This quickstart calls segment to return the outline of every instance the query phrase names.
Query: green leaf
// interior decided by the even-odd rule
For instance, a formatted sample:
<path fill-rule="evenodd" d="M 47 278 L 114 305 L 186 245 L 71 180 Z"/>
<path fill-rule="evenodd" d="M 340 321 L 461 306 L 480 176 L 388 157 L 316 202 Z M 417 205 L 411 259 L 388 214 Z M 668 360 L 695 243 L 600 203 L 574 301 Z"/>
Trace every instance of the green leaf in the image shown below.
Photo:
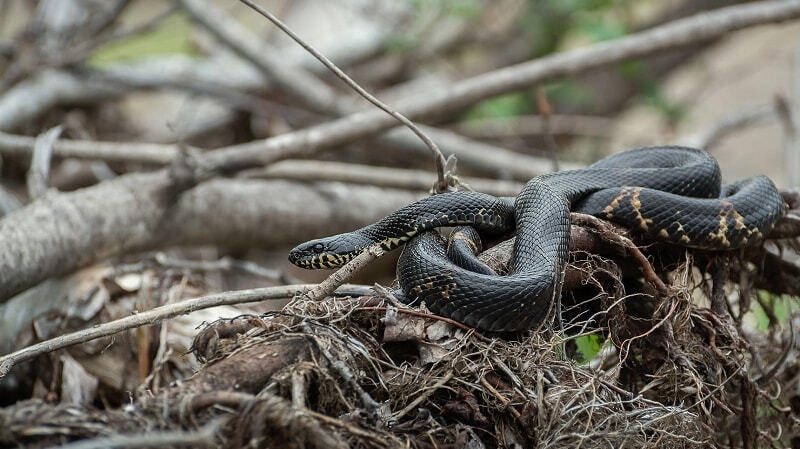
<path fill-rule="evenodd" d="M 604 340 L 598 334 L 592 334 L 579 337 L 575 339 L 578 353 L 582 357 L 579 363 L 584 364 L 588 363 L 593 357 L 599 353 L 603 346 Z"/>
<path fill-rule="evenodd" d="M 120 62 L 133 60 L 158 54 L 184 54 L 191 55 L 195 54 L 190 42 L 191 25 L 188 19 L 184 16 L 176 13 L 168 17 L 157 27 L 149 32 L 140 34 L 102 46 L 93 52 L 90 58 L 90 64 L 97 66 L 105 66 Z"/>
<path fill-rule="evenodd" d="M 496 97 L 477 104 L 468 111 L 463 118 L 467 120 L 485 118 L 508 117 L 527 114 L 532 111 L 532 100 L 528 93 L 513 93 Z"/>

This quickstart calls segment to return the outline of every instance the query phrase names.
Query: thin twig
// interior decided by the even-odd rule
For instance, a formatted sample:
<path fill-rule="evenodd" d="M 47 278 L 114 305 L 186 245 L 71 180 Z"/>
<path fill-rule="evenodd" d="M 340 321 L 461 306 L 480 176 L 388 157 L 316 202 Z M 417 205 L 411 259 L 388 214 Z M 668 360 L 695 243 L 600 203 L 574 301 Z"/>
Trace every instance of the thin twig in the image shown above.
<path fill-rule="evenodd" d="M 556 172 L 559 171 L 558 150 L 556 142 L 551 129 L 551 124 L 550 122 L 553 108 L 548 100 L 544 88 L 540 87 L 537 90 L 537 97 L 538 111 L 542 118 L 543 135 L 548 153 L 549 153 L 552 163 L 552 171 Z"/>
<path fill-rule="evenodd" d="M 354 275 L 369 264 L 373 262 L 386 253 L 379 245 L 375 244 L 365 249 L 358 255 L 346 264 L 333 273 L 329 277 L 302 296 L 313 301 L 318 301 L 327 297 L 340 286 L 349 280 Z"/>
<path fill-rule="evenodd" d="M 433 190 L 439 192 L 446 191 L 453 181 L 446 179 L 445 172 L 446 159 L 434 142 L 412 122 L 403 115 L 386 105 L 364 89 L 340 69 L 330 60 L 301 38 L 280 20 L 268 11 L 250 0 L 240 0 L 269 20 L 299 44 L 360 95 L 413 131 L 428 147 L 434 155 L 438 181 Z"/>
<path fill-rule="evenodd" d="M 481 384 L 499 400 L 502 402 L 504 406 L 509 406 L 510 401 L 506 398 L 496 389 L 487 381 L 484 376 L 481 380 Z M 509 411 L 518 419 L 521 417 L 521 413 L 512 407 L 508 407 Z"/>
<path fill-rule="evenodd" d="M 177 303 L 165 305 L 89 328 L 64 335 L 38 343 L 4 356 L 0 357 L 0 378 L 4 377 L 12 367 L 23 361 L 31 359 L 39 355 L 51 352 L 71 346 L 118 333 L 125 330 L 155 323 L 174 317 L 217 306 L 241 304 L 269 300 L 291 299 L 297 292 L 315 287 L 315 284 L 299 284 L 227 292 L 188 299 Z M 357 290 L 366 295 L 371 291 L 369 287 L 352 285 L 343 287 L 349 292 Z"/>

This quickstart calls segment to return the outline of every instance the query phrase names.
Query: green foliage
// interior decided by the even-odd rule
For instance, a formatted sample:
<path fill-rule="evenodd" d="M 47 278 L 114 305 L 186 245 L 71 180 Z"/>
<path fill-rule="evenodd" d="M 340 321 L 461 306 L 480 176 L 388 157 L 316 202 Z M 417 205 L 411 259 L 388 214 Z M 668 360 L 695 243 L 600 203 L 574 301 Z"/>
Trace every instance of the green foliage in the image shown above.
<path fill-rule="evenodd" d="M 147 33 L 138 34 L 129 38 L 113 42 L 96 50 L 90 57 L 90 63 L 97 66 L 105 66 L 115 63 L 133 60 L 143 57 L 159 54 L 194 54 L 189 40 L 191 25 L 188 19 L 184 15 L 174 14 L 164 20 L 158 27 Z"/>
<path fill-rule="evenodd" d="M 462 118 L 466 120 L 471 120 L 485 118 L 502 118 L 537 113 L 535 93 L 529 91 L 517 93 L 507 94 L 481 102 L 470 109 Z M 549 84 L 544 88 L 548 99 L 554 102 L 574 106 L 587 106 L 594 100 L 593 93 L 589 90 L 574 82 L 565 81 Z"/>
<path fill-rule="evenodd" d="M 545 92 L 549 100 L 561 104 L 578 107 L 590 105 L 596 99 L 592 91 L 577 83 L 569 81 L 549 83 L 545 88 Z"/>
<path fill-rule="evenodd" d="M 529 93 L 515 93 L 499 96 L 482 102 L 476 105 L 466 112 L 463 118 L 466 120 L 494 117 L 509 117 L 531 113 L 533 109 L 534 100 Z"/>
<path fill-rule="evenodd" d="M 578 354 L 582 358 L 579 361 L 580 364 L 587 364 L 593 357 L 599 353 L 603 346 L 604 340 L 600 335 L 594 334 L 581 336 L 575 339 Z"/>
<path fill-rule="evenodd" d="M 577 30 L 583 35 L 596 42 L 606 40 L 618 38 L 623 36 L 628 33 L 627 27 L 616 21 L 610 20 L 604 17 L 592 16 L 585 16 L 577 21 L 576 26 Z"/>
<path fill-rule="evenodd" d="M 529 0 L 526 14 L 522 18 L 522 27 L 532 44 L 534 57 L 550 53 L 557 50 L 566 37 L 574 35 L 594 41 L 604 40 L 621 36 L 627 33 L 628 28 L 626 24 L 631 0 Z"/>
<path fill-rule="evenodd" d="M 780 323 L 785 323 L 789 318 L 793 311 L 800 309 L 800 305 L 798 298 L 785 295 L 774 295 L 764 291 L 759 291 L 758 294 L 761 299 L 770 309 L 773 314 Z M 767 331 L 769 324 L 769 319 L 767 314 L 758 301 L 753 301 L 750 308 L 750 314 L 756 327 L 763 331 Z"/>
<path fill-rule="evenodd" d="M 477 0 L 441 0 L 444 4 L 444 8 L 447 14 L 461 18 L 468 19 L 476 17 L 480 10 L 480 2 Z"/>

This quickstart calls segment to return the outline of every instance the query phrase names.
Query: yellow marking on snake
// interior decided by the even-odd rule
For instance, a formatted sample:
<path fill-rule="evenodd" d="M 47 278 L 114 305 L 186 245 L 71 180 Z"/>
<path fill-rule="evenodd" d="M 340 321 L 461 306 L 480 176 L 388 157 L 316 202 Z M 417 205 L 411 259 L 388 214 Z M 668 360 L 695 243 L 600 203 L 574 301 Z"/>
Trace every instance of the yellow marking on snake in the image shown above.
<path fill-rule="evenodd" d="M 744 217 L 731 205 L 731 214 L 732 214 L 735 221 L 734 229 L 739 230 L 746 229 L 746 226 L 744 221 Z M 725 201 L 723 200 L 723 202 L 727 202 Z"/>
<path fill-rule="evenodd" d="M 714 240 L 718 240 L 723 247 L 729 247 L 730 243 L 727 237 L 728 228 L 727 221 L 729 215 L 732 208 L 732 204 L 723 200 L 723 206 L 719 214 L 719 222 L 717 231 L 708 234 L 709 239 Z"/>
<path fill-rule="evenodd" d="M 681 242 L 686 244 L 690 243 L 691 240 L 690 239 L 687 235 L 682 235 L 680 239 Z"/>
<path fill-rule="evenodd" d="M 633 208 L 636 213 L 636 218 L 640 228 L 645 231 L 648 231 L 649 225 L 653 225 L 653 220 L 644 217 L 640 210 L 641 206 L 641 202 L 639 198 L 642 188 L 638 187 L 633 189 L 631 196 L 631 204 Z"/>
<path fill-rule="evenodd" d="M 454 283 L 449 283 L 445 285 L 440 293 L 442 297 L 449 300 L 450 298 L 450 292 L 456 289 L 457 287 L 458 286 Z"/>
<path fill-rule="evenodd" d="M 453 237 L 453 240 L 459 240 L 463 241 L 469 245 L 473 252 L 477 254 L 479 251 L 479 249 L 474 241 L 459 231 L 460 232 L 455 232 L 452 237 Z"/>
<path fill-rule="evenodd" d="M 669 236 L 668 232 L 664 229 L 662 229 L 659 231 L 659 235 L 660 237 L 665 239 L 669 237 Z"/>
<path fill-rule="evenodd" d="M 610 204 L 603 209 L 603 213 L 610 219 L 613 218 L 613 212 L 619 205 L 621 201 L 629 195 L 630 189 L 627 187 L 623 187 L 619 194 L 614 198 Z"/>

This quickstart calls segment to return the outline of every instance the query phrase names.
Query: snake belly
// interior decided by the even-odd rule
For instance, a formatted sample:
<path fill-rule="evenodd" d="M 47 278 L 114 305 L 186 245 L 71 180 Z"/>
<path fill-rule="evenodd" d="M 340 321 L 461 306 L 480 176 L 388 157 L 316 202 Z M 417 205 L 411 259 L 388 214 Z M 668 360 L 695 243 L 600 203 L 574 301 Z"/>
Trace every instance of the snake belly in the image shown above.
<path fill-rule="evenodd" d="M 723 187 L 718 163 L 706 151 L 685 147 L 664 146 L 634 149 L 610 156 L 584 169 L 545 174 L 531 179 L 514 200 L 465 191 L 435 195 L 403 208 L 374 224 L 353 232 L 308 242 L 292 250 L 289 259 L 301 266 L 312 267 L 332 266 L 371 243 L 379 243 L 388 250 L 407 242 L 397 266 L 398 281 L 407 299 L 423 301 L 431 311 L 479 329 L 494 331 L 518 331 L 536 327 L 545 320 L 560 286 L 567 259 L 570 234 L 569 211 L 587 213 L 613 221 L 654 239 L 688 247 L 710 250 L 729 250 L 759 243 L 784 213 L 785 206 L 776 188 L 767 177 L 758 177 Z M 482 233 L 500 234 L 516 228 L 516 237 L 508 276 L 497 276 L 483 270 L 475 271 L 450 261 L 438 233 L 426 232 L 437 226 L 474 225 Z"/>

